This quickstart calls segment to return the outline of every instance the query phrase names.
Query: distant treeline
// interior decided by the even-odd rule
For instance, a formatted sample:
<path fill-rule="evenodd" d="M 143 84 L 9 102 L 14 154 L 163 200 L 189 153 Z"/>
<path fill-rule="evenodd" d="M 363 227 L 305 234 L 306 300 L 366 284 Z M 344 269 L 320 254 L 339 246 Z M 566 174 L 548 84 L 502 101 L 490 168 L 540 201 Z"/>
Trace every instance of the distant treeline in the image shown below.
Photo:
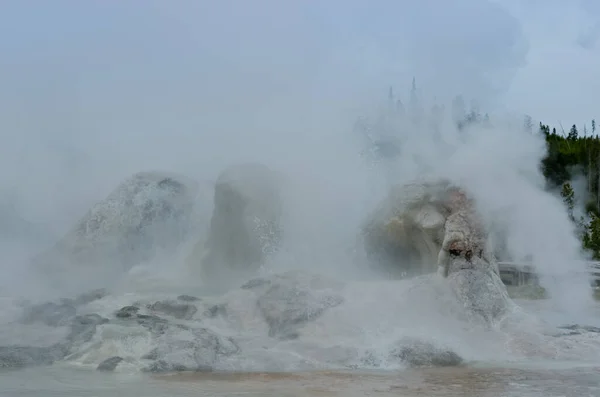
<path fill-rule="evenodd" d="M 597 133 L 595 120 L 582 126 L 572 125 L 566 132 L 562 127 L 558 130 L 554 127 L 541 123 L 536 127 L 531 117 L 524 116 L 523 129 L 525 133 L 539 133 L 544 135 L 547 146 L 547 155 L 541 160 L 540 168 L 546 180 L 547 190 L 560 190 L 566 207 L 582 242 L 582 249 L 589 252 L 595 259 L 600 260 L 600 139 Z M 387 110 L 377 120 L 361 120 L 355 127 L 358 132 L 369 137 L 374 150 L 380 156 L 386 157 L 399 155 L 401 151 L 397 143 L 392 138 L 397 127 L 393 120 L 398 118 L 417 121 L 427 114 L 418 97 L 415 79 L 413 80 L 407 107 L 395 95 L 390 87 Z M 450 114 L 459 131 L 466 131 L 470 126 L 477 125 L 483 126 L 490 125 L 490 118 L 487 113 L 482 113 L 474 102 L 468 107 L 462 97 L 457 95 L 451 103 Z M 434 105 L 427 116 L 434 121 L 440 119 L 445 111 L 443 106 Z M 585 191 L 579 191 L 576 198 L 572 183 L 576 178 L 585 181 Z M 583 206 L 584 211 L 575 211 L 575 204 Z M 384 136 L 384 140 L 378 140 L 376 136 Z"/>
<path fill-rule="evenodd" d="M 574 124 L 566 131 L 561 127 L 559 131 L 555 128 L 540 122 L 537 132 L 543 134 L 546 142 L 547 150 L 546 156 L 541 161 L 540 168 L 546 180 L 546 186 L 549 191 L 559 189 L 570 217 L 576 226 L 576 230 L 582 243 L 582 249 L 586 251 L 595 259 L 600 260 L 600 138 L 597 133 L 595 120 L 591 120 L 589 126 L 586 124 L 581 128 Z M 457 127 L 461 129 L 471 124 L 483 122 L 488 117 L 471 112 L 462 117 Z M 585 182 L 585 191 L 578 192 L 580 197 L 576 197 L 572 182 L 576 177 Z M 525 116 L 523 128 L 526 133 L 536 133 L 531 117 Z M 575 216 L 576 212 L 581 215 L 581 211 L 575 211 L 575 204 L 582 205 L 583 209 L 583 215 Z"/>
<path fill-rule="evenodd" d="M 594 259 L 600 259 L 600 139 L 596 132 L 596 122 L 592 119 L 589 130 L 586 124 L 580 130 L 576 125 L 572 125 L 568 132 L 561 130 L 559 134 L 556 129 L 540 123 L 539 128 L 544 135 L 547 145 L 547 155 L 542 161 L 541 167 L 549 187 L 560 187 L 562 196 L 572 221 L 577 225 L 577 230 L 582 241 L 583 248 L 591 253 Z M 575 195 L 571 182 L 577 176 L 585 177 L 585 192 L 578 199 Z M 576 219 L 574 212 L 575 202 L 579 199 L 585 199 L 584 206 L 584 214 Z"/>

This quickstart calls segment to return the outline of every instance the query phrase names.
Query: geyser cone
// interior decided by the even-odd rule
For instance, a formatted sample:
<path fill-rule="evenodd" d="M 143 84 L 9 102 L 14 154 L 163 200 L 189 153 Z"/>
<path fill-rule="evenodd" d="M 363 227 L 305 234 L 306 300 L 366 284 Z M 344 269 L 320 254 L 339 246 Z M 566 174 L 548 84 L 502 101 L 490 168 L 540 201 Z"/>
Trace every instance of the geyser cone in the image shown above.
<path fill-rule="evenodd" d="M 372 260 L 385 269 L 388 274 L 400 274 L 404 277 L 437 272 L 448 281 L 469 312 L 489 323 L 499 319 L 510 305 L 508 294 L 498 274 L 497 262 L 489 247 L 488 234 L 472 200 L 464 190 L 444 180 L 419 181 L 395 187 L 386 199 L 367 221 L 363 229 L 365 247 Z"/>

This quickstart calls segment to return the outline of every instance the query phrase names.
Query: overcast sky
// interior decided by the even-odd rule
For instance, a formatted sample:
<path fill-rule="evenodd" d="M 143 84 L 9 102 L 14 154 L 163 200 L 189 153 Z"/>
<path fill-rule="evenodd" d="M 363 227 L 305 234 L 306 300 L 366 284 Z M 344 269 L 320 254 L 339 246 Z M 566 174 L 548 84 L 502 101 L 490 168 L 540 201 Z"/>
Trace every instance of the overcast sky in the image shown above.
<path fill-rule="evenodd" d="M 129 173 L 150 168 L 188 169 L 219 168 L 231 158 L 252 152 L 276 150 L 292 142 L 315 143 L 324 132 L 311 134 L 306 131 L 334 129 L 343 117 L 350 123 L 356 109 L 386 95 L 389 84 L 407 94 L 413 75 L 425 95 L 444 99 L 460 93 L 489 106 L 527 113 L 550 124 L 582 123 L 600 115 L 597 97 L 600 90 L 600 2 L 593 0 L 330 0 L 106 1 L 66 1 L 4 0 L 0 5 L 0 132 L 4 144 L 0 146 L 0 187 L 22 191 L 25 205 L 42 213 L 77 213 Z M 74 184 L 83 184 L 74 197 Z"/>

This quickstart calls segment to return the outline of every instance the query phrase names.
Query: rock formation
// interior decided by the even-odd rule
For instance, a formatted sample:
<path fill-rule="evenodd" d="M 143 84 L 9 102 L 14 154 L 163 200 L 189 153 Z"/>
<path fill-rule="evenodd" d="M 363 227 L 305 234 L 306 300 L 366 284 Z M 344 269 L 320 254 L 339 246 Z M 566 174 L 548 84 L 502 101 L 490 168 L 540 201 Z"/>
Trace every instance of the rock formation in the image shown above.
<path fill-rule="evenodd" d="M 0 369 L 48 365 L 61 361 L 73 362 L 102 371 L 121 371 L 124 366 L 154 373 L 189 371 L 196 372 L 271 372 L 333 369 L 388 369 L 392 366 L 425 367 L 458 366 L 473 359 L 470 351 L 461 347 L 471 342 L 471 336 L 483 336 L 481 327 L 465 326 L 462 303 L 443 280 L 432 277 L 420 277 L 425 283 L 414 284 L 379 310 L 376 306 L 384 302 L 404 282 L 380 283 L 370 287 L 382 293 L 374 300 L 369 300 L 369 283 L 359 282 L 352 286 L 319 275 L 296 271 L 291 271 L 253 279 L 221 296 L 206 296 L 199 298 L 175 294 L 163 295 L 159 301 L 154 296 L 131 296 L 126 300 L 104 295 L 106 291 L 98 290 L 53 302 L 21 303 L 6 327 L 23 326 L 27 337 L 17 336 L 13 345 L 0 342 Z M 573 325 L 545 337 L 537 333 L 529 335 L 519 327 L 513 337 L 508 338 L 511 327 L 502 327 L 485 334 L 485 340 L 503 351 L 506 342 L 516 343 L 519 353 L 525 346 L 533 357 L 540 354 L 539 347 L 559 337 L 563 339 L 581 335 L 582 339 L 570 342 L 569 348 L 588 345 L 590 334 L 598 334 L 599 328 Z M 454 274 L 479 286 L 486 285 L 485 270 L 464 269 L 451 272 L 446 280 L 452 284 Z M 475 298 L 487 303 L 497 300 L 491 284 Z M 460 321 L 453 322 L 455 309 L 460 310 Z M 522 325 L 523 316 L 512 319 Z M 424 294 L 434 296 L 426 303 Z M 463 288 L 468 291 L 470 287 L 457 285 L 455 289 Z M 444 317 L 429 318 L 442 312 Z M 467 311 L 474 310 L 473 306 L 466 306 Z"/>
<path fill-rule="evenodd" d="M 438 257 L 444 238 L 444 228 L 446 219 L 450 214 L 451 210 L 447 204 L 449 196 L 449 183 L 444 181 L 439 183 L 422 182 L 393 187 L 386 198 L 367 219 L 363 226 L 362 233 L 366 252 L 372 262 L 378 264 L 393 275 L 411 276 L 435 272 Z"/>
<path fill-rule="evenodd" d="M 510 304 L 506 289 L 500 279 L 497 262 L 489 247 L 488 235 L 473 201 L 464 190 L 446 181 L 419 181 L 407 185 L 395 187 L 387 198 L 368 220 L 363 229 L 363 234 L 366 252 L 372 260 L 394 275 L 409 276 L 436 272 L 447 279 L 470 312 L 488 323 L 500 317 Z"/>
<path fill-rule="evenodd" d="M 269 346 L 276 351 L 279 342 L 301 338 L 304 326 L 316 320 L 326 312 L 342 304 L 344 300 L 340 294 L 342 285 L 315 275 L 290 272 L 249 281 L 242 287 L 225 296 L 206 300 L 187 296 L 157 301 L 153 300 L 137 301 L 108 313 L 93 313 L 93 309 L 105 306 L 93 304 L 104 298 L 105 291 L 97 290 L 71 298 L 64 298 L 57 302 L 26 304 L 15 324 L 65 329 L 63 336 L 56 342 L 41 346 L 16 345 L 0 346 L 0 368 L 19 368 L 51 364 L 63 360 L 77 360 L 91 351 L 102 351 L 102 344 L 112 344 L 110 338 L 97 338 L 102 329 L 111 329 L 113 337 L 119 339 L 119 331 L 149 341 L 152 348 L 140 355 L 136 350 L 127 351 L 128 355 L 94 356 L 98 361 L 93 363 L 99 371 L 113 371 L 123 362 L 138 363 L 143 371 L 151 372 L 206 371 L 230 369 L 232 364 L 241 358 L 244 346 L 252 349 L 246 354 L 257 354 L 252 350 L 258 340 L 260 353 Z M 239 324 L 229 329 L 224 324 Z M 239 335 L 239 340 L 234 339 L 230 334 Z"/>
<path fill-rule="evenodd" d="M 215 283 L 229 281 L 236 276 L 247 277 L 257 270 L 270 254 L 276 250 L 281 236 L 281 226 L 280 221 L 282 209 L 281 190 L 281 181 L 279 175 L 262 164 L 251 163 L 231 166 L 220 174 L 215 185 L 214 206 L 207 239 L 198 243 L 190 256 L 189 261 L 191 267 L 199 267 L 203 279 L 209 283 Z"/>
<path fill-rule="evenodd" d="M 191 221 L 190 217 L 198 187 L 197 183 L 179 175 L 160 172 L 142 172 L 134 175 L 123 182 L 104 200 L 96 204 L 76 225 L 66 236 L 50 249 L 34 258 L 34 265 L 41 270 L 50 275 L 67 272 L 73 272 L 83 268 L 86 273 L 92 269 L 104 269 L 110 272 L 127 270 L 135 265 L 152 258 L 158 250 L 172 252 L 183 240 Z"/>

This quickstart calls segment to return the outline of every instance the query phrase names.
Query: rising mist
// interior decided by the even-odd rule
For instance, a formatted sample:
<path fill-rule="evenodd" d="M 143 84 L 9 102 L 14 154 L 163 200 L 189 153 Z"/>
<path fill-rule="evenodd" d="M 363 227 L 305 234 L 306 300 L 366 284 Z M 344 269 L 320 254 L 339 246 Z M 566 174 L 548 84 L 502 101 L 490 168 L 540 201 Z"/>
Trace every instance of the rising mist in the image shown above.
<path fill-rule="evenodd" d="M 564 276 L 566 265 L 580 258 L 579 246 L 560 200 L 544 191 L 538 164 L 545 150 L 541 137 L 522 133 L 520 115 L 528 111 L 538 118 L 550 114 L 546 90 L 529 86 L 522 76 L 540 71 L 540 54 L 550 45 L 538 36 L 543 20 L 524 24 L 525 9 L 511 2 L 474 0 L 454 2 L 412 1 L 289 2 L 263 1 L 247 4 L 239 1 L 183 2 L 167 6 L 165 2 L 93 3 L 61 1 L 33 6 L 14 1 L 0 5 L 0 47 L 5 55 L 0 67 L 0 130 L 2 134 L 0 185 L 13 213 L 31 228 L 5 239 L 6 254 L 1 267 L 6 284 L 25 286 L 27 257 L 59 238 L 95 202 L 105 197 L 122 179 L 138 171 L 157 169 L 180 172 L 203 183 L 209 191 L 217 174 L 230 163 L 257 160 L 285 173 L 289 181 L 288 239 L 280 265 L 326 270 L 347 276 L 357 248 L 353 245 L 360 223 L 385 192 L 389 184 L 406 182 L 422 174 L 452 178 L 471 190 L 490 222 L 499 220 L 509 233 L 508 247 L 517 258 L 531 253 L 544 273 Z M 412 77 L 416 77 L 420 104 L 426 110 L 420 124 L 404 124 L 395 130 L 403 142 L 400 157 L 375 170 L 360 154 L 365 144 L 351 131 L 358 116 L 377 114 L 390 84 L 407 105 Z M 494 127 L 471 129 L 468 141 L 462 141 L 448 114 L 451 100 L 457 93 L 475 101 L 493 116 Z M 554 295 L 570 310 L 588 299 L 576 293 L 583 279 L 566 284 L 547 282 Z M 435 103 L 446 106 L 446 116 L 438 125 L 438 135 L 430 132 L 428 110 Z M 567 118 L 581 116 L 569 104 Z M 536 70 L 528 65 L 534 53 Z"/>

